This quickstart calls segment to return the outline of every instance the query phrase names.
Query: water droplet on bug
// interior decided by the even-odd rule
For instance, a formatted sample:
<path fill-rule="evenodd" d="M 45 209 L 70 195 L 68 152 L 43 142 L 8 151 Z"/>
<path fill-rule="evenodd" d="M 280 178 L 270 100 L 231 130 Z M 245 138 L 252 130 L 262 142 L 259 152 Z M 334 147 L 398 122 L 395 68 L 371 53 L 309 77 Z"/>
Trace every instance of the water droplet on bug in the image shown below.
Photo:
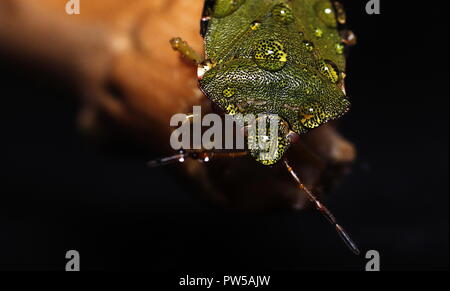
<path fill-rule="evenodd" d="M 340 103 L 341 103 L 341 105 L 344 109 L 345 107 L 344 113 L 347 113 L 350 109 L 351 105 L 350 101 L 346 98 L 343 98 Z"/>
<path fill-rule="evenodd" d="M 337 43 L 335 47 L 336 49 L 337 54 L 341 55 L 343 54 L 345 49 L 345 45 L 342 43 Z"/>
<path fill-rule="evenodd" d="M 305 127 L 309 129 L 313 129 L 318 127 L 325 122 L 330 118 L 330 115 L 326 113 L 322 106 L 319 103 L 315 102 L 308 102 L 300 108 L 299 112 L 299 116 L 301 124 Z"/>
<path fill-rule="evenodd" d="M 343 6 L 340 2 L 334 2 L 334 4 L 337 16 L 337 20 L 339 23 L 340 24 L 345 24 L 346 22 L 346 14 L 345 10 Z"/>
<path fill-rule="evenodd" d="M 259 21 L 255 21 L 251 23 L 251 26 L 250 26 L 252 30 L 258 30 L 260 28 L 261 24 L 261 22 Z"/>
<path fill-rule="evenodd" d="M 236 89 L 228 87 L 223 91 L 223 96 L 226 98 L 230 98 L 236 94 Z"/>
<path fill-rule="evenodd" d="M 341 35 L 343 43 L 349 46 L 353 46 L 356 45 L 357 41 L 357 38 L 355 34 L 350 30 L 344 30 Z"/>
<path fill-rule="evenodd" d="M 282 69 L 286 65 L 287 61 L 288 55 L 285 50 L 283 44 L 278 41 L 274 40 L 262 40 L 257 43 L 254 49 L 253 58 L 256 64 L 261 68 L 265 70 L 272 71 L 277 71 Z"/>
<path fill-rule="evenodd" d="M 220 0 L 222 1 L 217 1 L 215 5 L 214 10 L 213 16 L 218 18 L 222 18 L 228 16 L 232 14 L 239 9 L 241 5 L 246 1 L 244 0 Z"/>
<path fill-rule="evenodd" d="M 323 60 L 325 61 L 321 61 L 319 65 L 320 72 L 328 79 L 333 83 L 338 83 L 338 82 L 340 79 L 340 73 L 338 68 L 332 61 L 328 60 Z"/>
<path fill-rule="evenodd" d="M 312 52 L 314 49 L 315 48 L 313 43 L 308 41 L 304 41 L 303 44 L 305 47 L 307 51 Z"/>
<path fill-rule="evenodd" d="M 293 22 L 294 18 L 291 10 L 287 5 L 283 4 L 278 4 L 280 5 L 276 5 L 272 10 L 272 15 L 275 19 L 277 21 L 285 24 L 289 24 Z"/>
<path fill-rule="evenodd" d="M 318 38 L 324 37 L 323 36 L 323 30 L 319 28 L 316 28 L 314 31 L 315 36 Z"/>
<path fill-rule="evenodd" d="M 319 0 L 314 7 L 315 10 L 317 15 L 322 22 L 329 27 L 333 28 L 337 27 L 337 24 L 335 11 L 330 1 L 328 0 Z"/>

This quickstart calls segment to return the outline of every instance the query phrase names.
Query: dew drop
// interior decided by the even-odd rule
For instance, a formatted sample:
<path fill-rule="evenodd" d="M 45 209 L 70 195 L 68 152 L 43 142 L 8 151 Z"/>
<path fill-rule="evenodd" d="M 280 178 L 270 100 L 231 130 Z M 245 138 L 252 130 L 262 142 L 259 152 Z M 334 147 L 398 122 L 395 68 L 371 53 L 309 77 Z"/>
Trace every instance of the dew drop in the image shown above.
<path fill-rule="evenodd" d="M 330 115 L 326 113 L 322 106 L 319 103 L 315 102 L 308 102 L 300 108 L 299 115 L 300 121 L 303 126 L 309 129 L 313 129 L 318 127 L 325 122 L 330 118 Z"/>
<path fill-rule="evenodd" d="M 340 74 L 339 70 L 335 64 L 332 61 L 328 60 L 323 60 L 325 61 L 321 61 L 319 65 L 320 72 L 328 79 L 333 83 L 338 83 L 340 79 Z"/>
<path fill-rule="evenodd" d="M 357 41 L 357 37 L 356 36 L 353 32 L 349 30 L 346 30 L 341 33 L 343 43 L 344 43 L 349 46 L 353 46 L 356 45 Z"/>
<path fill-rule="evenodd" d="M 337 54 L 342 55 L 344 53 L 345 49 L 345 45 L 342 43 L 337 43 L 335 47 L 336 49 Z"/>
<path fill-rule="evenodd" d="M 222 0 L 217 2 L 215 6 L 213 16 L 218 18 L 222 18 L 230 15 L 239 9 L 241 5 L 246 1 L 244 0 Z"/>
<path fill-rule="evenodd" d="M 282 43 L 278 41 L 274 40 L 262 40 L 257 43 L 255 47 L 253 56 L 254 60 L 259 67 L 265 70 L 272 71 L 277 71 L 282 69 L 286 64 L 288 55 L 286 52 Z"/>
<path fill-rule="evenodd" d="M 250 28 L 255 31 L 259 29 L 261 25 L 261 22 L 259 21 L 255 21 L 251 23 Z"/>
<path fill-rule="evenodd" d="M 315 10 L 317 15 L 322 22 L 329 27 L 333 28 L 337 27 L 336 14 L 334 9 L 330 1 L 328 0 L 319 0 L 314 7 Z"/>
<path fill-rule="evenodd" d="M 335 9 L 337 14 L 337 20 L 339 23 L 340 24 L 345 24 L 347 19 L 345 10 L 343 6 L 340 2 L 334 2 Z"/>
<path fill-rule="evenodd" d="M 313 43 L 309 41 L 304 41 L 303 44 L 307 51 L 312 52 L 315 48 Z"/>
<path fill-rule="evenodd" d="M 318 28 L 317 27 L 314 31 L 314 35 L 318 38 L 319 38 L 323 37 L 323 33 L 324 34 L 322 29 Z"/>
<path fill-rule="evenodd" d="M 293 22 L 294 18 L 294 17 L 291 10 L 287 5 L 283 4 L 281 4 L 274 6 L 274 8 L 272 10 L 272 15 L 275 19 L 277 21 L 285 24 L 289 24 Z"/>

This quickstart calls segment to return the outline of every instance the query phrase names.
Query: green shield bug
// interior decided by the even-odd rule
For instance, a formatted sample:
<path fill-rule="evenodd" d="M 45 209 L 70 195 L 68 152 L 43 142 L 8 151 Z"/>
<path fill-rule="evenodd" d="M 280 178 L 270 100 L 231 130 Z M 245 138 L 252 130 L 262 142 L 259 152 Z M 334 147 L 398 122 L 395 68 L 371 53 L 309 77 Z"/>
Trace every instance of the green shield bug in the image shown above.
<path fill-rule="evenodd" d="M 346 47 L 353 44 L 355 39 L 352 33 L 344 28 L 346 20 L 344 9 L 340 3 L 329 0 L 206 0 L 201 21 L 201 32 L 205 45 L 205 60 L 185 42 L 179 38 L 171 40 L 172 47 L 184 56 L 197 64 L 199 85 L 204 94 L 225 113 L 230 115 L 243 114 L 269 114 L 277 116 L 277 130 L 275 154 L 265 158 L 255 146 L 247 150 L 259 163 L 269 166 L 282 161 L 300 188 L 321 213 L 334 225 L 338 233 L 354 253 L 359 254 L 358 248 L 331 213 L 302 182 L 284 157 L 286 150 L 299 139 L 301 135 L 331 120 L 339 118 L 349 110 L 350 103 L 346 96 L 344 83 L 346 62 L 345 57 Z M 214 155 L 214 151 L 200 151 L 184 150 L 175 156 L 150 162 L 151 165 L 159 165 L 190 158 L 208 160 Z M 253 141 L 258 141 L 263 137 L 256 134 Z"/>

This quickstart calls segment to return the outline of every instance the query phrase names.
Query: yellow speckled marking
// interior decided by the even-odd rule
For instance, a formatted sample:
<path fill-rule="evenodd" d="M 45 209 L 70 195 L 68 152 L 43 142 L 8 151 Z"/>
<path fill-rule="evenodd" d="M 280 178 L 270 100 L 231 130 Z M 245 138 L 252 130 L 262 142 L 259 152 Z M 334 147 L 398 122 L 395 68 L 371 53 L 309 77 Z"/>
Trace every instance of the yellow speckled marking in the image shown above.
<path fill-rule="evenodd" d="M 228 87 L 223 91 L 223 96 L 226 98 L 230 98 L 236 94 L 236 89 Z"/>
<path fill-rule="evenodd" d="M 299 113 L 300 119 L 300 121 L 304 127 L 311 129 L 319 127 L 322 124 L 327 121 L 330 117 L 324 110 L 322 106 L 317 103 L 312 102 L 306 105 L 301 108 Z"/>
<path fill-rule="evenodd" d="M 340 79 L 340 75 L 339 71 L 337 67 L 332 61 L 328 60 L 325 60 L 321 62 L 319 68 L 321 73 L 326 77 L 333 83 L 338 83 L 338 82 Z"/>
<path fill-rule="evenodd" d="M 274 40 L 262 40 L 257 43 L 254 49 L 254 59 L 257 65 L 261 68 L 265 70 L 272 71 L 278 71 L 284 67 L 288 59 L 288 54 L 285 52 L 283 44 L 281 42 Z"/>

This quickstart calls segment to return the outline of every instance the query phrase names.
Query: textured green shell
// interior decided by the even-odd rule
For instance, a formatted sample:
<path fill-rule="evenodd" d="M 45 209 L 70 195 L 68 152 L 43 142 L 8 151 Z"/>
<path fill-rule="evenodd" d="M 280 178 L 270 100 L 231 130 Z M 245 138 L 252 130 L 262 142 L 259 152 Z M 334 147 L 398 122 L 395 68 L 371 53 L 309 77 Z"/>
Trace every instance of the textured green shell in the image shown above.
<path fill-rule="evenodd" d="M 205 35 L 205 49 L 207 59 L 211 60 L 213 67 L 201 77 L 200 86 L 204 93 L 228 114 L 253 114 L 266 113 L 277 114 L 286 121 L 294 132 L 301 134 L 343 114 L 348 111 L 350 104 L 343 91 L 343 73 L 345 69 L 345 61 L 333 3 L 328 0 L 207 0 L 209 20 Z"/>

